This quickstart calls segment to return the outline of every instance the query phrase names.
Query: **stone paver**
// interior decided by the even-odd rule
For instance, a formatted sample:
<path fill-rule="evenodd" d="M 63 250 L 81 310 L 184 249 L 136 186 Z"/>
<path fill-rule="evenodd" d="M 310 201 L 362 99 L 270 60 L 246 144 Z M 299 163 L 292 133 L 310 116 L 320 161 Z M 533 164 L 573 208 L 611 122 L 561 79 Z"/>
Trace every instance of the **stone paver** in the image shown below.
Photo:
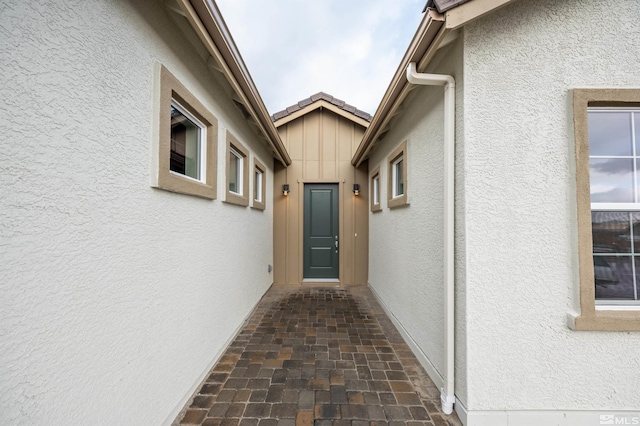
<path fill-rule="evenodd" d="M 192 400 L 174 422 L 175 426 L 183 424 L 235 426 L 357 426 L 391 425 L 395 426 L 462 425 L 455 415 L 446 416 L 440 410 L 439 392 L 367 287 L 336 288 L 326 287 L 274 287 L 267 292 L 239 334 L 212 370 Z"/>

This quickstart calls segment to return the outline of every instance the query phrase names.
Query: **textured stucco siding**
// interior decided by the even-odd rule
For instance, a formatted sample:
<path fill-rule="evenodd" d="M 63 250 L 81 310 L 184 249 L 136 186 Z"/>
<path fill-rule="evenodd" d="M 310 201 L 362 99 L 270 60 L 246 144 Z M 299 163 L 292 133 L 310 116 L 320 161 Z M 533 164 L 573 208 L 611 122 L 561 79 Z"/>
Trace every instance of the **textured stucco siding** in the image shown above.
<path fill-rule="evenodd" d="M 415 89 L 404 104 L 404 112 L 381 143 L 374 148 L 369 160 L 369 170 L 380 165 L 381 199 L 382 211 L 370 214 L 369 283 L 436 370 L 437 375 L 444 377 L 444 325 L 443 240 L 444 236 L 443 217 L 443 197 L 444 171 L 443 154 L 444 92 L 443 87 L 421 87 Z M 407 141 L 408 171 L 408 206 L 392 209 L 387 207 L 388 157 L 402 141 Z M 427 71 L 461 77 L 462 41 L 444 48 L 434 59 L 435 65 Z M 457 368 L 464 372 L 464 337 L 457 342 L 462 348 L 457 361 Z M 462 305 L 464 295 L 462 290 L 458 295 L 458 303 Z M 458 319 L 463 329 L 464 320 L 462 310 Z M 457 112 L 462 116 L 462 108 Z"/>
<path fill-rule="evenodd" d="M 639 1 L 518 1 L 465 28 L 465 141 L 464 156 L 468 310 L 467 314 L 468 394 L 467 406 L 471 410 L 575 410 L 640 409 L 638 353 L 640 333 L 575 332 L 566 327 L 566 315 L 577 308 L 577 259 L 574 145 L 570 96 L 572 87 L 636 87 L 640 86 Z"/>
<path fill-rule="evenodd" d="M 267 166 L 267 201 L 272 199 L 273 160 L 231 102 L 228 94 L 179 30 L 162 3 L 111 1 L 14 1 L 0 5 L 0 135 L 0 200 L 0 424 L 160 424 L 171 419 L 272 281 L 266 266 L 272 262 L 272 203 L 268 201 L 266 212 L 223 204 L 225 135 L 228 128 Z M 219 119 L 218 162 L 218 200 L 211 201 L 150 188 L 150 174 L 152 140 L 154 63 L 163 63 Z"/>

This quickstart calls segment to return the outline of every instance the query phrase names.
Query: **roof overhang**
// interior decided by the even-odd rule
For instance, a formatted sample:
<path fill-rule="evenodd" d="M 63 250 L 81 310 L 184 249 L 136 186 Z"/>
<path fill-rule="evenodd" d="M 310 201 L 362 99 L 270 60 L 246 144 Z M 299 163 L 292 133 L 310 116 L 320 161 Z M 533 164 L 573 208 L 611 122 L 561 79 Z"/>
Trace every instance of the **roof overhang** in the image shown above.
<path fill-rule="evenodd" d="M 369 127 L 369 122 L 342 109 L 325 100 L 320 99 L 276 121 L 274 123 L 277 128 L 290 122 L 317 109 L 326 109 L 365 128 Z"/>
<path fill-rule="evenodd" d="M 493 12 L 498 9 L 508 4 L 512 3 L 517 0 L 471 0 L 451 9 L 446 12 L 446 26 L 448 30 L 454 30 L 474 21 L 479 18 Z"/>
<path fill-rule="evenodd" d="M 254 125 L 270 146 L 276 158 L 286 166 L 291 164 L 291 159 L 265 106 L 235 43 L 217 6 L 213 0 L 175 0 L 196 34 L 211 56 L 210 60 L 215 61 L 216 67 L 224 76 L 235 93 L 233 100 L 239 107 L 248 121 Z"/>
<path fill-rule="evenodd" d="M 433 9 L 427 9 L 425 15 L 406 52 L 365 134 L 352 159 L 352 164 L 358 167 L 367 158 L 369 153 L 377 141 L 383 137 L 390 128 L 391 119 L 402 113 L 402 104 L 413 87 L 406 79 L 405 73 L 408 63 L 416 62 L 418 72 L 424 72 L 448 34 L 479 18 L 517 0 L 470 0 L 464 3 L 456 2 L 452 0 L 449 4 L 457 4 L 442 14 Z M 443 0 L 443 4 L 449 0 Z"/>
<path fill-rule="evenodd" d="M 426 12 L 420 25 L 398 67 L 391 82 L 380 103 L 365 134 L 352 159 L 352 164 L 358 167 L 366 158 L 373 145 L 385 131 L 387 126 L 400 105 L 408 94 L 409 85 L 404 75 L 407 65 L 412 62 L 419 62 L 429 51 L 435 40 L 443 37 L 445 16 L 431 9 Z"/>

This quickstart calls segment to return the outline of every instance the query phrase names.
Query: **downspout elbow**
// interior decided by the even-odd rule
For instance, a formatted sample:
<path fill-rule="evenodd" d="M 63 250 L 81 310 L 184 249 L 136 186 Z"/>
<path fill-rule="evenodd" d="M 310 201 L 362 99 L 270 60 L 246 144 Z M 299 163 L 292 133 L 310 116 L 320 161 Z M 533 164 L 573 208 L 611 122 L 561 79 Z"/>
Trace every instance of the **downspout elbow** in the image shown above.
<path fill-rule="evenodd" d="M 411 62 L 407 67 L 406 72 L 406 76 L 409 83 L 417 85 L 433 85 L 446 86 L 445 89 L 455 88 L 455 80 L 452 76 L 448 75 L 434 74 L 418 73 L 417 71 L 416 62 Z"/>

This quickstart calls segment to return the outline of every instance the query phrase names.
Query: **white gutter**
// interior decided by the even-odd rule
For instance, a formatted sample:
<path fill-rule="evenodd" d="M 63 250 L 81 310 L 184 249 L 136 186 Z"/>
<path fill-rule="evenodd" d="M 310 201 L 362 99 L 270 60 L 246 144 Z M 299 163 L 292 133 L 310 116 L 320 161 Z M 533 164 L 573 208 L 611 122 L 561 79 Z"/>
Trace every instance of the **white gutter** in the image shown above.
<path fill-rule="evenodd" d="M 454 374 L 455 370 L 454 345 L 455 334 L 454 325 L 455 292 L 454 267 L 454 226 L 455 144 L 455 79 L 451 76 L 445 75 L 418 73 L 416 69 L 416 64 L 412 62 L 408 66 L 406 72 L 408 82 L 417 85 L 444 86 L 444 229 L 444 277 L 445 287 L 444 300 L 445 334 L 444 342 L 445 346 L 445 364 L 446 376 L 444 380 L 444 386 L 441 390 L 442 411 L 446 414 L 452 414 L 455 401 L 455 387 Z"/>

